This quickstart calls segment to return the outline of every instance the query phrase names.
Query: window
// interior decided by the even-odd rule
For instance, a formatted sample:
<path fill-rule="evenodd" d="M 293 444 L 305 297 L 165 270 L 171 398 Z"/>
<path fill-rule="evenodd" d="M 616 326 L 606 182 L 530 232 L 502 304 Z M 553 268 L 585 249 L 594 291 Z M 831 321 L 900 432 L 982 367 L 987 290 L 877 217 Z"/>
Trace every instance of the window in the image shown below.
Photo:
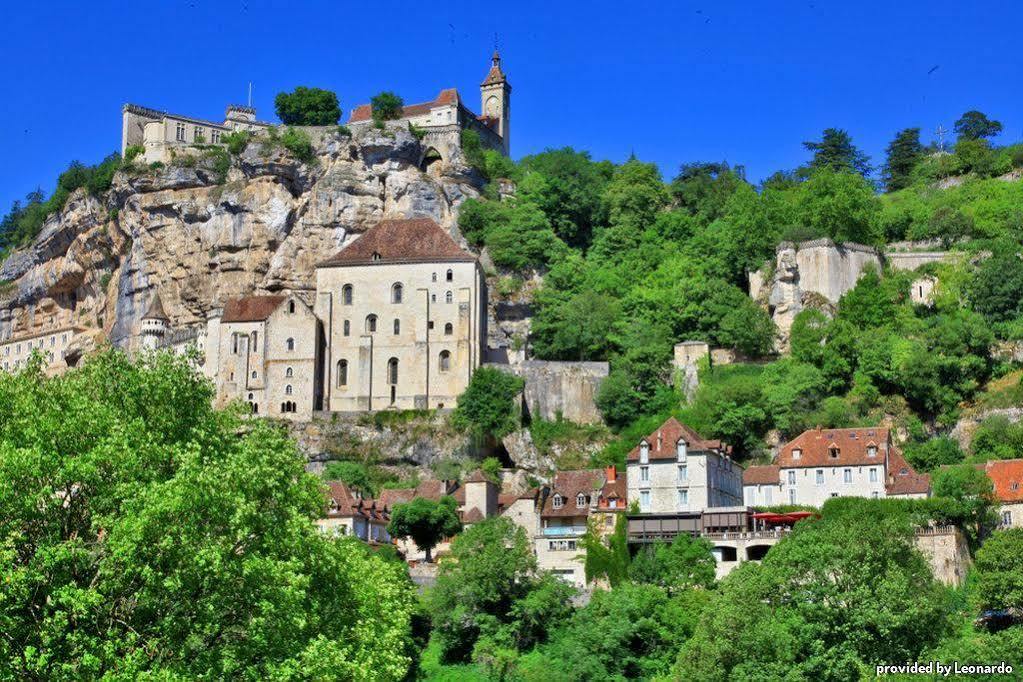
<path fill-rule="evenodd" d="M 285 394 L 289 396 L 293 394 L 293 389 L 292 385 L 288 384 L 285 388 Z"/>
<path fill-rule="evenodd" d="M 351 284 L 347 284 L 342 287 L 342 305 L 353 305 L 353 288 Z"/>
<path fill-rule="evenodd" d="M 562 508 L 563 504 L 563 499 L 559 494 L 555 494 L 552 500 L 552 505 L 553 509 L 557 510 Z"/>
<path fill-rule="evenodd" d="M 873 491 L 871 495 L 872 498 L 874 499 L 878 499 L 879 497 L 879 492 L 877 491 Z"/>
<path fill-rule="evenodd" d="M 350 321 L 348 320 L 344 320 L 343 323 L 343 336 L 347 336 L 346 337 L 350 335 Z"/>
<path fill-rule="evenodd" d="M 437 280 L 437 273 L 435 272 L 433 273 L 432 274 L 431 281 L 434 282 L 438 281 Z"/>
<path fill-rule="evenodd" d="M 582 508 L 586 506 L 586 496 L 582 493 L 577 494 L 576 502 L 577 508 Z"/>
<path fill-rule="evenodd" d="M 877 453 L 877 446 L 872 444 L 867 446 L 867 455 L 870 457 L 876 457 Z"/>
<path fill-rule="evenodd" d="M 789 504 L 795 504 L 796 502 L 796 497 L 795 490 L 790 488 L 789 493 Z"/>
<path fill-rule="evenodd" d="M 640 478 L 641 482 L 649 482 L 649 466 L 640 466 Z"/>
<path fill-rule="evenodd" d="M 431 294 L 431 301 L 432 303 L 436 303 L 437 298 L 435 293 L 433 294 Z"/>
<path fill-rule="evenodd" d="M 453 281 L 453 271 L 449 268 L 446 273 L 446 281 L 450 282 Z"/>
<path fill-rule="evenodd" d="M 821 468 L 816 471 L 816 485 L 824 485 L 824 472 Z"/>
<path fill-rule="evenodd" d="M 403 287 L 401 283 L 396 283 L 392 286 L 391 297 L 391 302 L 394 304 L 398 304 L 402 303 L 403 297 Z"/>
<path fill-rule="evenodd" d="M 295 347 L 295 342 L 293 338 L 288 338 L 286 342 L 286 350 L 289 351 L 294 351 Z"/>
<path fill-rule="evenodd" d="M 400 333 L 400 322 L 397 318 L 393 322 L 393 334 L 395 335 L 399 335 Z"/>
<path fill-rule="evenodd" d="M 450 323 L 446 323 L 444 327 L 444 334 L 447 335 L 452 335 L 453 333 L 453 325 Z"/>
<path fill-rule="evenodd" d="M 337 377 L 336 379 L 338 387 L 345 387 L 348 383 L 348 360 L 340 360 L 337 364 Z"/>
<path fill-rule="evenodd" d="M 286 372 L 285 374 L 286 378 L 292 378 L 293 376 L 293 369 L 292 367 L 288 367 L 286 368 Z"/>
<path fill-rule="evenodd" d="M 680 482 L 685 482 L 688 480 L 687 465 L 679 465 L 677 470 L 678 480 Z"/>
<path fill-rule="evenodd" d="M 801 457 L 801 450 L 800 448 L 796 448 L 792 450 L 792 457 L 795 461 L 795 459 L 800 459 Z"/>
<path fill-rule="evenodd" d="M 677 492 L 677 502 L 679 507 L 683 507 L 688 506 L 688 490 L 684 489 L 679 489 Z"/>
<path fill-rule="evenodd" d="M 258 352 L 258 337 L 257 332 L 253 331 L 250 335 L 251 352 Z"/>
<path fill-rule="evenodd" d="M 831 459 L 838 459 L 840 451 L 838 447 L 833 445 L 829 448 L 828 452 Z"/>
<path fill-rule="evenodd" d="M 687 443 L 683 440 L 679 440 L 677 444 L 677 455 L 678 461 L 685 461 L 687 454 Z"/>
<path fill-rule="evenodd" d="M 445 303 L 449 304 L 453 302 L 453 294 L 450 290 L 445 293 Z"/>
<path fill-rule="evenodd" d="M 791 470 L 787 472 L 788 474 L 788 483 L 791 485 L 795 485 L 796 481 L 796 472 Z"/>
<path fill-rule="evenodd" d="M 649 512 L 650 508 L 650 491 L 646 490 L 640 492 L 640 510 L 643 512 Z"/>
<path fill-rule="evenodd" d="M 649 445 L 646 441 L 640 443 L 640 462 L 644 464 L 649 461 Z"/>
<path fill-rule="evenodd" d="M 1007 527 L 1012 525 L 1012 516 L 1011 511 L 1003 511 L 1001 519 L 1002 525 Z"/>
<path fill-rule="evenodd" d="M 847 484 L 852 483 L 852 471 L 849 467 L 843 470 L 843 481 Z"/>
<path fill-rule="evenodd" d="M 550 551 L 575 551 L 577 548 L 577 541 L 575 540 L 561 539 L 563 540 L 550 540 L 548 546 Z"/>
<path fill-rule="evenodd" d="M 196 142 L 202 142 L 206 140 L 204 135 L 203 128 L 199 126 L 194 126 L 193 131 L 193 140 Z"/>
<path fill-rule="evenodd" d="M 872 484 L 877 482 L 877 470 L 874 466 L 869 469 L 869 480 Z"/>
<path fill-rule="evenodd" d="M 378 252 L 373 252 L 371 258 L 374 261 L 378 261 L 382 260 L 382 255 Z"/>
<path fill-rule="evenodd" d="M 251 373 L 251 377 L 252 379 L 256 379 L 257 377 L 257 373 L 256 371 L 252 371 Z"/>
<path fill-rule="evenodd" d="M 839 497 L 839 493 L 837 492 L 832 492 L 830 495 L 830 497 L 835 498 Z"/>
<path fill-rule="evenodd" d="M 371 314 L 366 317 L 365 325 L 365 329 L 367 333 L 372 333 L 376 332 L 377 320 L 376 315 Z"/>
<path fill-rule="evenodd" d="M 220 143 L 221 139 L 221 131 L 215 129 L 211 131 L 211 142 L 215 144 Z"/>
<path fill-rule="evenodd" d="M 186 133 L 186 127 L 184 123 L 176 123 L 176 141 L 184 142 Z"/>
<path fill-rule="evenodd" d="M 428 323 L 428 328 L 429 330 L 433 330 L 434 328 L 434 322 L 433 320 L 429 320 Z"/>
<path fill-rule="evenodd" d="M 296 306 L 295 301 L 291 300 L 290 300 L 288 304 L 288 313 L 293 315 L 296 311 Z"/>
<path fill-rule="evenodd" d="M 450 371 L 450 352 L 444 349 L 439 355 L 439 371 L 443 373 Z"/>
<path fill-rule="evenodd" d="M 398 383 L 398 358 L 392 358 L 388 360 L 387 369 L 387 383 L 393 386 Z"/>

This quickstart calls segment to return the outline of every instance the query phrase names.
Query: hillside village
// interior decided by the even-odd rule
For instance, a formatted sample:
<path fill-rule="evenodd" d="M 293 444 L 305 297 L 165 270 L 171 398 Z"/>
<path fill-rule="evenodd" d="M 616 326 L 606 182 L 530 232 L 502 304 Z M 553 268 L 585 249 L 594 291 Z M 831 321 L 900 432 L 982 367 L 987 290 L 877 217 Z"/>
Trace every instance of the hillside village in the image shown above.
<path fill-rule="evenodd" d="M 1022 270 L 1018 256 L 993 246 L 1008 231 L 999 208 L 948 208 L 978 182 L 1019 207 L 1021 154 L 1006 168 L 930 188 L 873 206 L 874 191 L 827 167 L 806 179 L 783 177 L 757 194 L 734 169 L 701 167 L 669 187 L 636 159 L 614 168 L 574 157 L 567 176 L 599 183 L 608 204 L 570 218 L 542 202 L 557 182 L 510 160 L 511 84 L 496 50 L 482 79 L 478 115 L 454 87 L 382 119 L 370 103 L 353 108 L 344 125 L 277 127 L 246 106 L 230 105 L 222 123 L 125 104 L 119 165 L 104 193 L 74 189 L 31 239 L 9 250 L 0 266 L 0 368 L 13 375 L 36 370 L 52 378 L 82 370 L 111 345 L 139 359 L 167 352 L 209 382 L 216 408 L 237 411 L 248 428 L 269 421 L 297 439 L 308 469 L 320 477 L 322 535 L 354 538 L 376 552 L 394 552 L 421 590 L 437 586 L 462 537 L 498 518 L 521 530 L 537 567 L 588 596 L 617 584 L 593 556 L 621 545 L 632 558 L 683 539 L 699 539 L 713 556 L 713 581 L 765 558 L 800 526 L 826 519 L 837 498 L 855 498 L 927 512 L 913 517 L 912 539 L 938 583 L 963 587 L 985 539 L 1023 526 L 1019 313 L 1009 284 L 999 289 L 999 304 L 965 303 L 996 260 Z M 802 212 L 815 193 L 850 192 L 863 206 L 814 234 Z M 451 504 L 453 529 L 419 543 L 396 522 L 417 501 L 432 512 Z M 984 512 L 950 511 L 949 471 L 982 478 Z M 469 395 L 494 399 L 499 418 L 470 414 Z M 948 151 L 919 150 L 919 168 L 951 163 Z M 615 203 L 615 177 L 644 199 Z M 692 263 L 711 242 L 719 244 L 704 272 Z M 949 215 L 920 218 L 927 200 Z M 571 231 L 601 215 L 586 238 Z M 787 215 L 799 229 L 767 234 L 783 223 Z M 939 229 L 951 220 L 969 222 L 970 228 Z"/>

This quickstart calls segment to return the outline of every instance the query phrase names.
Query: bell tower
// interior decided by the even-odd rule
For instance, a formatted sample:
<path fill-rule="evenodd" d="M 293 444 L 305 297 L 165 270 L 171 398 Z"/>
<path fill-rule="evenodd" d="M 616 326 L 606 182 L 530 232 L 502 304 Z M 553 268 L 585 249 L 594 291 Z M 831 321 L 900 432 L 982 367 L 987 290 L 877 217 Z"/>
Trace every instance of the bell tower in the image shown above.
<path fill-rule="evenodd" d="M 502 139 L 502 150 L 505 155 L 509 155 L 510 151 L 510 105 L 511 87 L 501 68 L 501 58 L 496 48 L 492 56 L 492 65 L 485 79 L 480 87 L 481 93 L 481 115 L 493 120 L 492 126 Z"/>

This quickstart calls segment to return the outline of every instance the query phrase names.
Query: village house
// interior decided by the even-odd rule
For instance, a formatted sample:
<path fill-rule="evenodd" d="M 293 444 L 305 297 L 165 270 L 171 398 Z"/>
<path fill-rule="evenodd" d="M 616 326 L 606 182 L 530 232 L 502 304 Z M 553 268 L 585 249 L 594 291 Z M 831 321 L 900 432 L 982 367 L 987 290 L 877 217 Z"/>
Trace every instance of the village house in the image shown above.
<path fill-rule="evenodd" d="M 1003 460 L 988 461 L 983 465 L 983 469 L 992 482 L 995 499 L 998 505 L 997 513 L 1000 527 L 1004 528 L 1023 527 L 1023 459 Z"/>
<path fill-rule="evenodd" d="M 316 268 L 316 315 L 323 323 L 326 341 L 325 361 L 320 381 L 325 391 L 324 407 L 330 411 L 351 412 L 370 410 L 452 408 L 483 358 L 486 318 L 486 281 L 477 257 L 458 246 L 448 233 L 429 218 L 384 220 Z"/>
<path fill-rule="evenodd" d="M 49 375 L 57 374 L 69 367 L 65 357 L 66 350 L 76 335 L 82 333 L 84 329 L 77 326 L 62 326 L 43 331 L 34 331 L 10 336 L 0 341 L 0 367 L 7 372 L 15 372 L 26 366 L 33 353 L 37 352 L 42 355 L 44 371 Z"/>
<path fill-rule="evenodd" d="M 206 364 L 206 371 L 214 379 L 219 405 L 238 399 L 248 403 L 253 414 L 292 419 L 307 419 L 323 404 L 319 373 L 322 336 L 320 324 L 313 312 L 301 299 L 293 295 L 247 296 L 228 301 L 221 313 L 212 315 L 207 325 L 207 345 L 211 352 Z"/>
<path fill-rule="evenodd" d="M 640 514 L 697 513 L 708 508 L 742 505 L 742 466 L 732 460 L 730 447 L 718 440 L 704 438 L 672 417 L 637 444 L 627 457 L 628 502 L 637 504 Z"/>
<path fill-rule="evenodd" d="M 324 516 L 316 521 L 318 528 L 325 534 L 345 535 L 354 537 L 371 544 L 391 544 L 392 540 L 386 530 L 390 521 L 390 513 L 386 505 L 377 500 L 365 499 L 356 491 L 351 490 L 343 481 L 327 481 L 326 486 L 326 507 Z"/>
<path fill-rule="evenodd" d="M 878 427 L 807 430 L 782 447 L 774 464 L 767 466 L 752 466 L 746 469 L 743 478 L 744 504 L 752 506 L 793 505 L 822 506 L 828 498 L 844 496 L 875 498 L 888 497 L 921 498 L 929 496 L 929 477 L 915 472 L 891 441 L 890 430 Z"/>

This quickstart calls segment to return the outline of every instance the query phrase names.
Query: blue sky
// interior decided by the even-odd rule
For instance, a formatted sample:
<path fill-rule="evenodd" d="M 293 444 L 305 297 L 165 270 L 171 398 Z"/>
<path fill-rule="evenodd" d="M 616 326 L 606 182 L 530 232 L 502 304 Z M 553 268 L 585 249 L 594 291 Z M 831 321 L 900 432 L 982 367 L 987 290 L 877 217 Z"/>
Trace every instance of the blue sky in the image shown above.
<path fill-rule="evenodd" d="M 631 153 L 659 164 L 668 179 L 686 161 L 719 160 L 745 165 L 751 181 L 800 164 L 807 156 L 800 144 L 830 126 L 846 128 L 878 164 L 894 131 L 911 125 L 923 128 L 926 140 L 939 123 L 950 129 L 961 111 L 976 107 L 1006 124 L 1000 141 L 1023 140 L 1023 53 L 1016 42 L 1023 19 L 1023 3 L 889 0 L 885 2 L 634 2 L 453 3 L 154 0 L 140 3 L 10 3 L 0 30 L 0 89 L 6 101 L 0 112 L 0 132 L 5 158 L 0 167 L 0 210 L 39 185 L 49 192 L 58 173 L 74 158 L 92 164 L 120 146 L 120 105 L 129 102 L 217 120 L 229 102 L 244 102 L 250 80 L 260 118 L 273 118 L 273 95 L 301 84 L 335 89 L 346 112 L 382 89 L 395 90 L 409 102 L 432 99 L 441 88 L 456 86 L 473 109 L 479 109 L 478 91 L 497 34 L 513 93 L 512 150 L 514 157 L 566 145 L 590 151 L 594 157 L 621 161 Z"/>

